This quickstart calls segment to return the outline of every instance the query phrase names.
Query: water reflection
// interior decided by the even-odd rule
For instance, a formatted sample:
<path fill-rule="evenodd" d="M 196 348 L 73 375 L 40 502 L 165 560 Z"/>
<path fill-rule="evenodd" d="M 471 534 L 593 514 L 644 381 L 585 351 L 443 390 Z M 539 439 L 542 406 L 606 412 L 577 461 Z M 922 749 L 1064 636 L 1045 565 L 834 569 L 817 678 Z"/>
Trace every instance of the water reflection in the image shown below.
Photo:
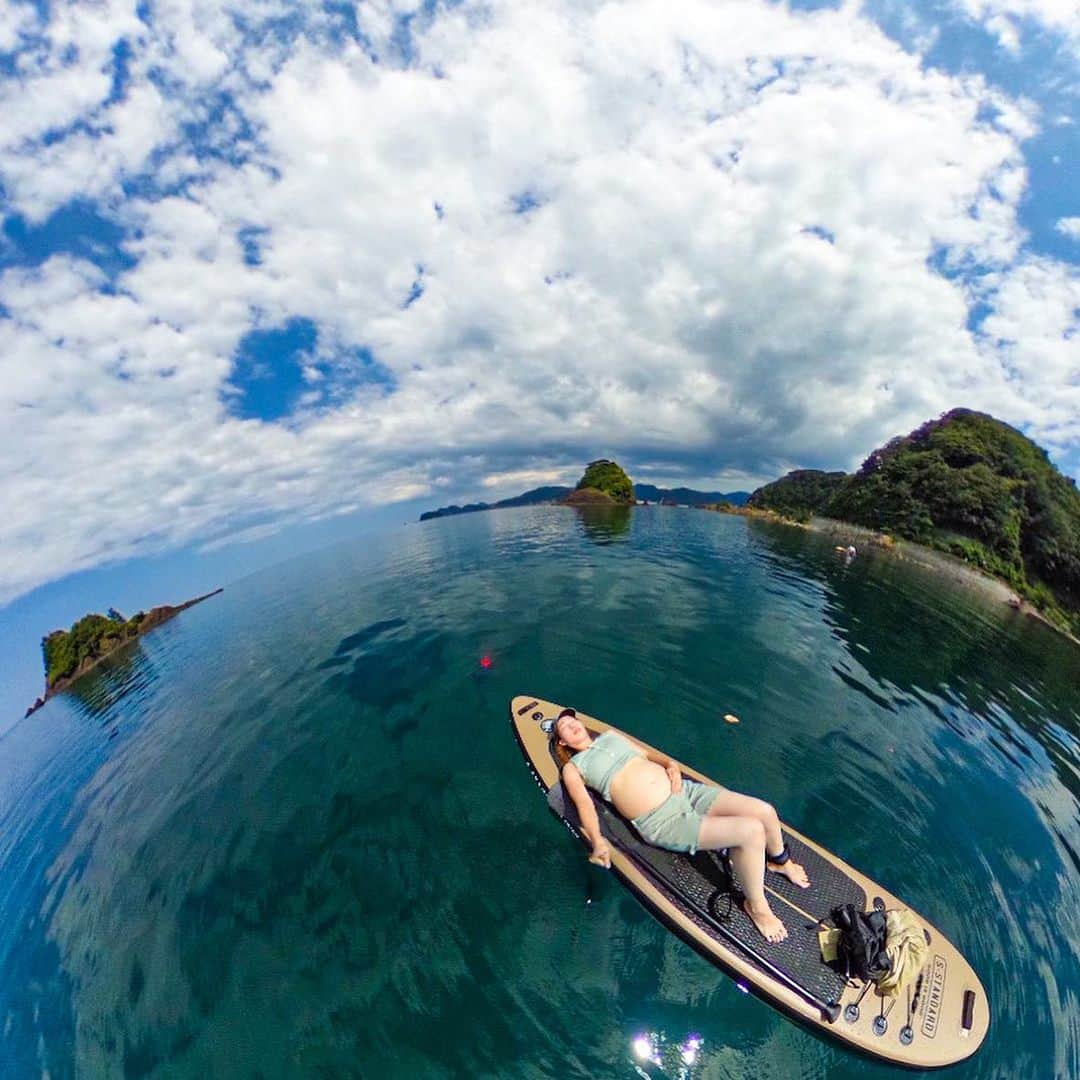
<path fill-rule="evenodd" d="M 606 545 L 624 539 L 630 531 L 634 507 L 628 506 L 616 505 L 614 506 L 578 506 L 574 508 L 584 534 L 589 540 L 597 544 Z"/>
<path fill-rule="evenodd" d="M 547 812 L 506 726 L 506 700 L 523 689 L 581 705 L 712 774 L 768 796 L 811 834 L 918 906 L 971 957 L 994 1002 L 994 1027 L 964 1079 L 1010 1075 L 1078 1075 L 1077 889 L 1075 789 L 1060 770 L 1076 766 L 1076 694 L 1019 627 L 961 613 L 957 603 L 861 554 L 849 567 L 804 537 L 765 539 L 737 518 L 644 509 L 605 551 L 566 508 L 536 508 L 434 522 L 397 534 L 373 556 L 351 546 L 309 557 L 231 590 L 221 609 L 196 609 L 149 639 L 83 701 L 64 694 L 16 730 L 47 740 L 62 726 L 95 750 L 82 764 L 24 769 L 0 740 L 0 1030 L 6 1032 L 0 1074 L 53 1076 L 508 1075 L 793 1076 L 853 1080 L 890 1073 L 816 1040 L 749 996 L 665 930 L 608 875 L 595 871 Z M 123 722 L 131 737 L 106 741 L 85 716 Z M 477 678 L 481 655 L 496 661 Z"/>
<path fill-rule="evenodd" d="M 155 664 L 141 641 L 136 640 L 125 645 L 99 663 L 66 691 L 66 696 L 81 714 L 100 723 L 107 723 L 118 705 L 129 693 L 137 698 L 149 695 L 158 676 Z"/>
<path fill-rule="evenodd" d="M 823 537 L 754 523 L 751 531 L 781 597 L 817 581 L 822 622 L 835 644 L 819 657 L 829 674 L 852 691 L 845 713 L 819 735 L 834 765 L 812 795 L 816 813 L 842 841 L 845 857 L 883 879 L 933 919 L 961 948 L 983 953 L 980 971 L 995 1009 L 996 1036 L 1025 1024 L 1040 1026 L 1057 1063 L 1046 1075 L 1075 1075 L 1080 1062 L 1077 1040 L 1060 1018 L 1077 1009 L 1078 986 L 1055 971 L 1062 963 L 1080 972 L 1080 724 L 1076 709 L 1080 651 L 1064 636 L 1011 610 L 988 590 L 878 552 L 866 552 L 851 566 L 838 565 Z M 939 842 L 946 833 L 963 841 L 953 850 Z M 845 824 L 861 818 L 869 827 L 853 832 Z M 858 834 L 877 838 L 877 844 L 858 843 Z M 879 856 L 886 836 L 891 857 Z"/>
<path fill-rule="evenodd" d="M 1080 755 L 1080 718 L 1074 711 L 1080 672 L 1080 649 L 1064 636 L 1012 610 L 979 587 L 951 581 L 937 573 L 899 561 L 893 555 L 865 552 L 860 566 L 841 569 L 828 556 L 828 541 L 795 530 L 752 524 L 756 540 L 777 559 L 780 574 L 810 574 L 826 587 L 823 617 L 847 653 L 834 670 L 838 678 L 884 710 L 895 713 L 917 702 L 964 739 L 985 737 L 988 725 L 999 735 L 998 751 L 1020 769 L 1031 763 L 1032 751 L 1021 734 L 1031 735 L 1051 761 L 1060 783 L 1080 801 L 1080 778 L 1074 765 Z"/>

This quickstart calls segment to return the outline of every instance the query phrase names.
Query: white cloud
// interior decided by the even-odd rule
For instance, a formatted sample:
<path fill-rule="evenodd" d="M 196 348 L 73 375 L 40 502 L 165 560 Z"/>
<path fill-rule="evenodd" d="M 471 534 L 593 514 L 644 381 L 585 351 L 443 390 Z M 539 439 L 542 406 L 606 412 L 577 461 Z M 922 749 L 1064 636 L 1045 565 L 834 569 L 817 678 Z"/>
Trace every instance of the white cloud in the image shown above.
<path fill-rule="evenodd" d="M 501 492 L 516 494 L 535 487 L 555 485 L 573 486 L 580 477 L 580 467 L 575 473 L 573 468 L 557 469 L 526 469 L 495 473 L 485 476 L 481 482 L 484 489 L 495 490 L 501 494 L 490 496 L 495 499 L 504 497 Z"/>
<path fill-rule="evenodd" d="M 1008 379 L 993 401 L 1000 414 L 1026 424 L 1034 438 L 1044 446 L 1062 453 L 1077 446 L 1077 419 L 1080 415 L 1080 312 L 1080 273 L 1050 259 L 1027 257 L 994 281 L 993 312 L 982 325 L 982 345 L 989 362 L 1005 371 Z"/>
<path fill-rule="evenodd" d="M 1080 217 L 1065 217 L 1058 220 L 1056 224 L 1057 231 L 1072 239 L 1080 241 Z"/>
<path fill-rule="evenodd" d="M 0 53 L 13 52 L 19 44 L 20 38 L 31 30 L 35 20 L 35 13 L 32 4 L 12 2 L 0 7 Z"/>
<path fill-rule="evenodd" d="M 0 145 L 7 149 L 72 124 L 100 105 L 109 95 L 112 52 L 115 43 L 138 31 L 140 24 L 134 13 L 134 0 L 105 0 L 94 4 L 60 3 L 52 10 L 44 42 L 31 42 L 19 55 L 18 77 L 0 82 L 0 114 L 5 118 L 0 130 Z M 24 17 L 18 25 L 25 32 L 33 25 Z"/>
<path fill-rule="evenodd" d="M 260 4 L 241 33 L 229 4 L 159 5 L 149 28 L 118 4 L 89 21 L 64 6 L 52 48 L 36 58 L 40 74 L 0 93 L 32 102 L 32 117 L 0 153 L 0 174 L 16 207 L 37 218 L 78 193 L 96 194 L 128 229 L 127 250 L 138 262 L 104 293 L 101 273 L 71 257 L 0 275 L 1 409 L 11 420 L 0 500 L 0 599 L 77 568 L 186 543 L 216 544 L 350 506 L 448 490 L 502 489 L 508 477 L 552 477 L 598 453 L 616 453 L 666 479 L 766 475 L 788 463 L 848 467 L 883 439 L 959 403 L 1034 425 L 1057 448 L 1080 447 L 1080 412 L 1060 390 L 1075 375 L 1066 341 L 1075 276 L 1057 262 L 1027 258 L 1015 212 L 1029 184 L 1020 144 L 1037 130 L 1033 107 L 992 90 L 980 79 L 927 71 L 851 8 L 807 14 L 762 2 L 586 5 L 546 1 L 464 5 L 412 20 L 412 53 L 400 52 L 394 19 L 416 5 L 369 4 L 358 11 L 366 45 L 334 39 L 327 16 L 314 13 L 294 40 L 263 32 L 264 22 L 291 8 Z M 363 386 L 342 405 L 305 408 L 281 425 L 234 419 L 221 401 L 235 348 L 249 329 L 277 327 L 298 316 L 318 325 L 320 357 L 370 349 L 397 387 Z M 118 101 L 106 100 L 101 81 L 118 34 L 135 41 L 130 86 Z M 44 147 L 46 84 L 58 94 L 48 116 L 87 116 L 88 129 Z M 37 83 L 63 74 L 54 52 L 79 32 L 90 41 L 71 83 Z M 227 90 L 232 100 L 193 141 L 180 133 Z M 261 263 L 246 265 L 237 232 L 258 229 Z M 965 325 L 975 299 L 994 307 L 979 336 Z M 139 198 L 120 199 L 120 186 L 154 161 Z M 405 306 L 422 266 L 422 297 Z M 950 281 L 935 266 L 966 271 Z"/>
<path fill-rule="evenodd" d="M 1014 54 L 1021 48 L 1022 23 L 1026 21 L 1052 33 L 1060 35 L 1075 48 L 1080 48 L 1080 10 L 1074 0 L 955 0 L 959 7 L 971 18 L 984 24 L 998 39 L 1001 46 Z"/>
<path fill-rule="evenodd" d="M 996 37 L 999 43 L 1006 51 L 1015 55 L 1019 53 L 1021 46 L 1019 25 L 1015 19 L 1008 14 L 999 12 L 991 15 L 985 19 L 985 28 Z"/>

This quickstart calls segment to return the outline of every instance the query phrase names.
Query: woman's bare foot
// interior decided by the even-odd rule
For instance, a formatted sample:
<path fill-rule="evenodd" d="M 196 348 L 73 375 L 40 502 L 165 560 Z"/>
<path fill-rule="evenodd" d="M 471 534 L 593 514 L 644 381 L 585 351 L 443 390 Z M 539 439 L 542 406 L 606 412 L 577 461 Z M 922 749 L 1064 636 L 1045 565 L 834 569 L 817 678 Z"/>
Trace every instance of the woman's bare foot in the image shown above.
<path fill-rule="evenodd" d="M 787 938 L 788 933 L 783 923 L 772 911 L 767 901 L 763 900 L 756 904 L 752 903 L 748 898 L 743 900 L 743 909 L 753 922 L 759 931 L 768 941 L 776 943 Z"/>
<path fill-rule="evenodd" d="M 773 872 L 784 876 L 801 888 L 808 888 L 810 884 L 808 876 L 804 868 L 799 864 L 790 859 L 782 865 L 773 864 L 767 860 L 767 868 Z"/>

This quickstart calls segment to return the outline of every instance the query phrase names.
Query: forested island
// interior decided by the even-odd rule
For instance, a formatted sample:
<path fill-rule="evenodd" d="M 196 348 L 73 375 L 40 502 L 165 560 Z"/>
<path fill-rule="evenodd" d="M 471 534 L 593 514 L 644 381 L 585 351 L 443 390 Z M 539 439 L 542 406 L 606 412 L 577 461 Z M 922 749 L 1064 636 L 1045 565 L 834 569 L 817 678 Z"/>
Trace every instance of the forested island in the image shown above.
<path fill-rule="evenodd" d="M 43 638 L 41 643 L 46 685 L 45 692 L 26 710 L 27 717 L 55 694 L 63 690 L 117 649 L 196 604 L 223 591 L 220 588 L 176 606 L 162 605 L 126 618 L 112 607 L 107 614 L 89 613 L 78 620 L 67 630 L 54 630 Z"/>
<path fill-rule="evenodd" d="M 1050 461 L 1046 451 L 1012 427 L 984 413 L 957 408 L 872 452 L 854 475 L 801 469 L 755 491 L 748 500 L 748 508 L 774 512 L 790 520 L 808 521 L 813 515 L 856 524 L 942 550 L 1004 581 L 1058 626 L 1080 634 L 1080 494 L 1073 479 L 1062 474 Z"/>
<path fill-rule="evenodd" d="M 1014 605 L 1024 599 L 1055 625 L 1080 637 L 1080 494 L 1073 479 L 1060 473 L 1043 449 L 1012 426 L 984 413 L 958 407 L 873 451 L 853 475 L 840 471 L 796 470 L 748 495 L 634 485 L 621 466 L 604 458 L 590 463 L 576 488 L 543 487 L 497 503 L 446 507 L 424 513 L 419 520 L 496 508 L 547 503 L 578 505 L 627 505 L 643 500 L 699 506 L 728 512 L 775 515 L 787 521 L 804 523 L 814 516 L 859 526 L 945 552 L 1006 583 L 1015 592 Z"/>
<path fill-rule="evenodd" d="M 584 473 L 573 491 L 568 494 L 562 501 L 568 505 L 634 505 L 635 501 L 634 486 L 626 472 L 615 462 L 607 459 L 599 459 L 588 464 Z"/>
<path fill-rule="evenodd" d="M 578 489 L 570 487 L 550 485 L 529 490 L 519 495 L 491 503 L 481 502 L 460 505 L 454 504 L 423 512 L 418 519 L 422 522 L 445 517 L 511 507 L 562 504 Z M 743 506 L 751 493 L 744 491 L 723 492 L 713 491 L 702 491 L 686 487 L 664 488 L 648 483 L 634 483 L 633 488 L 635 501 L 672 505 L 709 506 L 724 502 L 737 506 Z"/>

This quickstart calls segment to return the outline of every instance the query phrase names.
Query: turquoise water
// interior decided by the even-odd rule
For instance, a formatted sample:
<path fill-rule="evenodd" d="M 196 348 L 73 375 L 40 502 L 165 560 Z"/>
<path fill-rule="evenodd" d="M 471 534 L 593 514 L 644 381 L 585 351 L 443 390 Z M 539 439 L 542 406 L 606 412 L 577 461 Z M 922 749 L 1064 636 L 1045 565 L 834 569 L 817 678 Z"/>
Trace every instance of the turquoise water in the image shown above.
<path fill-rule="evenodd" d="M 969 955 L 993 1002 L 993 1026 L 980 1055 L 950 1072 L 958 1078 L 1080 1076 L 1080 751 L 1080 651 L 1045 628 L 905 564 L 867 552 L 846 567 L 822 537 L 703 512 L 647 508 L 613 514 L 538 507 L 445 519 L 307 556 L 245 580 L 168 624 L 0 738 L 0 1076 L 115 1077 L 854 1077 L 898 1075 L 817 1039 L 749 996 L 667 932 L 603 871 L 592 867 L 548 812 L 507 726 L 507 698 L 521 691 L 571 703 L 623 726 L 719 779 L 773 800 L 787 819 L 908 900 Z M 692 1036 L 701 1041 L 691 1065 L 681 1055 Z M 644 1038 L 652 1062 L 634 1056 Z"/>

